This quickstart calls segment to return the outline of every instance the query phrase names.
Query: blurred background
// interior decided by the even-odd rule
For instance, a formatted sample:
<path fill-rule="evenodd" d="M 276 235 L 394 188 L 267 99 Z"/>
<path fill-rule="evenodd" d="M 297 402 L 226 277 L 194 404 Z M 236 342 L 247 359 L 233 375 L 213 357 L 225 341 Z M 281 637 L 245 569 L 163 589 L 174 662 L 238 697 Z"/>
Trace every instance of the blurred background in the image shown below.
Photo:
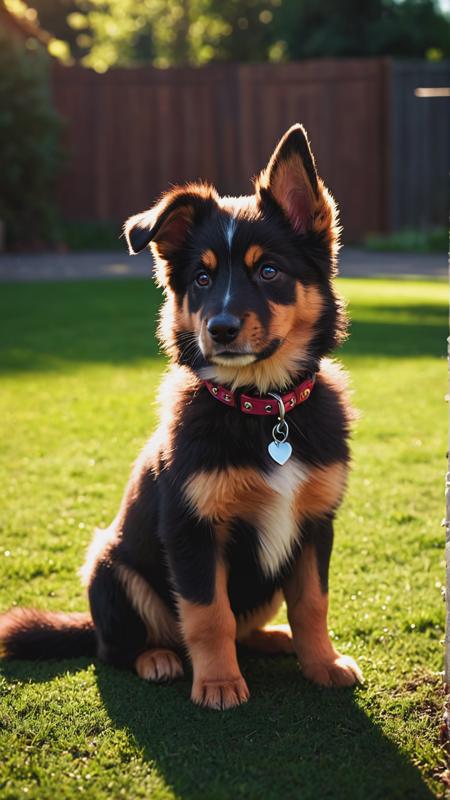
<path fill-rule="evenodd" d="M 120 225 L 128 215 L 149 206 L 169 184 L 200 178 L 214 182 L 221 193 L 247 193 L 251 187 L 249 179 L 264 166 L 278 138 L 292 122 L 302 121 L 309 132 L 320 172 L 340 204 L 345 241 L 379 247 L 446 250 L 450 153 L 448 99 L 450 80 L 450 1 L 425 0 L 203 0 L 36 0 L 31 6 L 20 0 L 0 0 L 0 195 L 1 247 L 8 250 L 120 249 Z"/>

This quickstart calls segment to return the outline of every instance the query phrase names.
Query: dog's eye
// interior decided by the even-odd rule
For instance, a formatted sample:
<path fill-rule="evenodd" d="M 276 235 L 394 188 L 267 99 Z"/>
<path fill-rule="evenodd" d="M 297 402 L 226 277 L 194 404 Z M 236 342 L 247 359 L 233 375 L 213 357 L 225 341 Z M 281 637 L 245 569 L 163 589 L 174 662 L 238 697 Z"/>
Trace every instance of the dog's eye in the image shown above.
<path fill-rule="evenodd" d="M 269 281 L 275 278 L 278 273 L 278 269 L 272 265 L 266 264 L 260 267 L 259 273 L 262 279 L 266 281 Z"/>
<path fill-rule="evenodd" d="M 210 284 L 210 276 L 205 272 L 201 272 L 196 276 L 195 281 L 197 285 L 203 288 L 209 286 Z"/>

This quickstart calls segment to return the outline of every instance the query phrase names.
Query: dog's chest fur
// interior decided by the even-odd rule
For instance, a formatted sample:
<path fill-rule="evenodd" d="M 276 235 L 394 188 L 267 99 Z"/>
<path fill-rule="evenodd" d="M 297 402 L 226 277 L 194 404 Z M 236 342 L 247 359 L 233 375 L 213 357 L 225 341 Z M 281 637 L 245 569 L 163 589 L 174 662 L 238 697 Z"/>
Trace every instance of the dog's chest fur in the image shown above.
<path fill-rule="evenodd" d="M 294 457 L 282 466 L 273 463 L 265 473 L 255 469 L 227 468 L 199 472 L 185 484 L 185 494 L 190 506 L 198 517 L 211 520 L 219 537 L 233 536 L 235 540 L 239 540 L 239 519 L 249 523 L 257 533 L 256 554 L 260 570 L 268 579 L 277 576 L 290 558 L 299 534 L 299 518 L 296 501 L 302 487 L 308 478 L 310 469 Z"/>
<path fill-rule="evenodd" d="M 256 517 L 256 525 L 259 535 L 259 560 L 263 573 L 268 576 L 275 576 L 290 557 L 295 543 L 299 536 L 299 522 L 295 507 L 295 498 L 308 476 L 308 468 L 297 459 L 293 458 L 283 466 L 275 465 L 266 478 L 267 483 L 274 493 L 273 500 L 262 505 Z"/>

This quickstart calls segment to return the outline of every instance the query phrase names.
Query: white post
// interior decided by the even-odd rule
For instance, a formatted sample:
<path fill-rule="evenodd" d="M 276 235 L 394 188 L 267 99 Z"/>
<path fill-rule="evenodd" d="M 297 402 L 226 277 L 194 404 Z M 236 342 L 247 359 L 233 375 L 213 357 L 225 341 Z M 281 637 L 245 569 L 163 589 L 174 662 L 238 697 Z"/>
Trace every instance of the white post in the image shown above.
<path fill-rule="evenodd" d="M 444 714 L 444 718 L 447 725 L 447 737 L 450 741 L 450 414 L 449 415 L 448 454 L 448 471 L 446 477 L 446 516 L 445 520 L 446 536 L 446 590 L 445 594 L 446 602 L 446 618 L 445 641 L 445 664 L 444 675 L 446 699 L 446 705 Z M 448 389 L 447 400 L 450 412 L 450 336 L 447 340 L 448 348 L 448 373 L 449 385 Z"/>

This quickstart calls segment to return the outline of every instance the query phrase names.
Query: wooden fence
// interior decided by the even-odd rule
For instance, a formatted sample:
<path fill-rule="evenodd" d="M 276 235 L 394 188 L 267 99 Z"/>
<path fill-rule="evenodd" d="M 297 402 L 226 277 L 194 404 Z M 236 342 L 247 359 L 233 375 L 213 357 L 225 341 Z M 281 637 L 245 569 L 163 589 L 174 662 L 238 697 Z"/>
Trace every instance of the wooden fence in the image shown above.
<path fill-rule="evenodd" d="M 296 120 L 304 123 L 309 133 L 321 175 L 339 202 L 346 240 L 357 240 L 370 231 L 387 231 L 398 216 L 392 205 L 393 168 L 390 147 L 398 135 L 392 131 L 392 64 L 384 59 L 317 60 L 283 65 L 214 65 L 199 69 L 116 69 L 101 76 L 79 67 L 67 68 L 54 66 L 53 88 L 56 107 L 67 121 L 66 138 L 69 160 L 59 188 L 60 208 L 67 219 L 122 220 L 130 214 L 148 207 L 169 184 L 200 178 L 213 182 L 221 193 L 247 193 L 251 187 L 249 178 L 263 168 L 279 136 Z"/>
<path fill-rule="evenodd" d="M 416 97 L 415 88 L 450 87 L 450 62 L 432 63 L 412 61 L 407 62 L 394 62 L 391 67 L 391 89 L 389 113 L 391 121 L 391 139 L 389 149 L 391 156 L 390 187 L 390 227 L 395 230 L 405 228 L 426 228 L 436 226 L 447 226 L 449 206 L 449 190 L 448 177 L 450 169 L 450 97 Z"/>

